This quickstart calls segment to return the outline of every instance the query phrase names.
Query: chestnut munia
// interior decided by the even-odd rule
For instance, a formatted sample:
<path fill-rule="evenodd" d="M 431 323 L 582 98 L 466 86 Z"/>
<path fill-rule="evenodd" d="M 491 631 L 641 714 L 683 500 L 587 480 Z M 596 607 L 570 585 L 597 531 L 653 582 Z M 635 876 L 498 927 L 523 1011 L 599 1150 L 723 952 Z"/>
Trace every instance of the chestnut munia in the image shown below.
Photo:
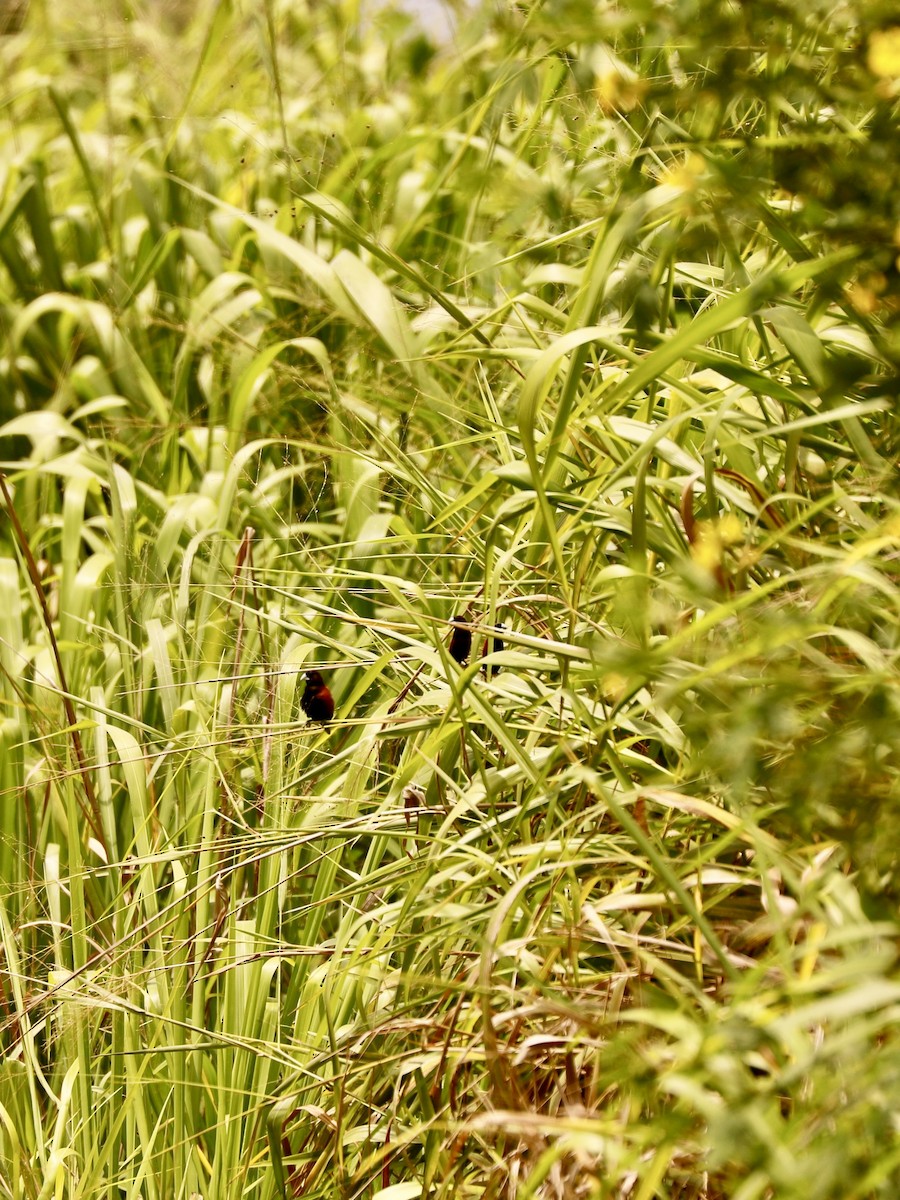
<path fill-rule="evenodd" d="M 505 630 L 505 624 L 497 623 L 492 632 L 485 640 L 482 649 L 482 657 L 497 652 L 501 652 L 505 649 L 505 645 L 499 634 Z M 487 664 L 482 667 L 488 680 L 497 674 L 502 669 L 498 664 Z"/>
<path fill-rule="evenodd" d="M 471 632 L 465 627 L 468 619 L 464 616 L 455 616 L 450 622 L 453 630 L 448 649 L 450 655 L 459 665 L 464 665 L 468 659 L 471 650 L 472 638 Z"/>
<path fill-rule="evenodd" d="M 322 676 L 318 671 L 310 670 L 305 673 L 306 686 L 300 702 L 302 710 L 311 721 L 324 724 L 330 721 L 334 714 L 334 701 L 331 693 L 324 681 Z"/>

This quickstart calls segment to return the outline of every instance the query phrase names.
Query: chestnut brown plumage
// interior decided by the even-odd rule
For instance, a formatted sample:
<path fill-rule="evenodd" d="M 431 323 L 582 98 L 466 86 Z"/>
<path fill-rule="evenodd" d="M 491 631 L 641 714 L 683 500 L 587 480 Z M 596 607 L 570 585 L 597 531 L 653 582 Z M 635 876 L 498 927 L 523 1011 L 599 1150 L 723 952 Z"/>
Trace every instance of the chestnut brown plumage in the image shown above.
<path fill-rule="evenodd" d="M 482 659 L 490 654 L 497 652 L 501 652 L 506 648 L 503 640 L 497 635 L 506 629 L 504 623 L 498 623 L 494 628 L 494 632 L 485 639 L 482 650 Z M 487 678 L 491 678 L 500 672 L 501 668 L 499 664 L 484 664 L 483 669 Z"/>
<path fill-rule="evenodd" d="M 451 657 L 461 665 L 465 664 L 469 657 L 471 651 L 472 637 L 471 632 L 465 627 L 467 620 L 465 616 L 456 616 L 449 621 L 453 629 L 448 649 Z"/>
<path fill-rule="evenodd" d="M 305 673 L 306 687 L 300 702 L 302 710 L 311 721 L 324 724 L 330 721 L 334 714 L 334 701 L 331 693 L 324 681 L 322 676 L 318 671 L 310 670 Z"/>

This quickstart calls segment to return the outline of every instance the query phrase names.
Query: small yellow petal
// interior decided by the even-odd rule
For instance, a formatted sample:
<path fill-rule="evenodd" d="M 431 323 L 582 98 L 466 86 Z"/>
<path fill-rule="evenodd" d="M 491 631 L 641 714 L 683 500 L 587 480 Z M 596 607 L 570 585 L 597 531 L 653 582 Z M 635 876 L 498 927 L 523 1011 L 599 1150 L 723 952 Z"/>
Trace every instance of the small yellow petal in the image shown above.
<path fill-rule="evenodd" d="M 870 289 L 858 283 L 851 283 L 845 287 L 845 293 L 852 307 L 862 315 L 870 315 L 879 309 L 879 301 L 877 295 Z"/>
<path fill-rule="evenodd" d="M 713 571 L 721 565 L 723 548 L 714 522 L 699 522 L 697 528 L 697 536 L 690 549 L 692 559 L 700 566 L 706 570 Z"/>
<path fill-rule="evenodd" d="M 628 681 L 626 677 L 616 672 L 611 672 L 604 676 L 601 682 L 601 687 L 604 697 L 608 702 L 615 703 L 621 700 L 626 694 L 628 686 Z"/>
<path fill-rule="evenodd" d="M 718 535 L 723 546 L 735 546 L 743 543 L 744 539 L 743 523 L 736 513 L 726 513 L 718 523 Z"/>

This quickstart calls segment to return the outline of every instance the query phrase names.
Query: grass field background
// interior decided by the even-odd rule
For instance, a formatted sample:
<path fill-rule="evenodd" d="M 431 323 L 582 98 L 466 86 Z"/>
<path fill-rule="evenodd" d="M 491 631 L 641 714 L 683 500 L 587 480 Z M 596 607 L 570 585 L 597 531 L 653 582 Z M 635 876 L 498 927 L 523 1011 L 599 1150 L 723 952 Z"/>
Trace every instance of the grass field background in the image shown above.
<path fill-rule="evenodd" d="M 636 1200 L 893 1199 L 900 1179 L 897 928 L 900 888 L 898 491 L 900 29 L 890 4 L 701 0 L 480 4 L 441 47 L 401 13 L 362 17 L 354 3 L 33 3 L 23 32 L 0 40 L 0 461 L 0 1195 L 18 1200 L 327 1197 L 591 1197 Z M 307 722 L 300 706 L 308 669 L 320 670 L 337 702 L 331 723 Z M 466 664 L 448 653 L 453 616 L 474 634 Z"/>

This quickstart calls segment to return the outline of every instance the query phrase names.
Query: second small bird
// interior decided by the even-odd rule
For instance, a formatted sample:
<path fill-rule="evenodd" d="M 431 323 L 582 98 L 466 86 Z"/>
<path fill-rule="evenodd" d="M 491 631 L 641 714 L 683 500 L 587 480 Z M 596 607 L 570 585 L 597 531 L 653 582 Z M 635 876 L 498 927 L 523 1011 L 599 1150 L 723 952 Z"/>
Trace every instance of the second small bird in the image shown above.
<path fill-rule="evenodd" d="M 483 658 L 490 654 L 504 651 L 505 644 L 499 634 L 505 631 L 505 625 L 499 622 L 495 627 L 494 632 L 494 636 L 486 638 L 483 645 L 482 654 Z M 488 679 L 499 673 L 501 669 L 500 664 L 496 664 L 484 665 L 482 669 Z"/>

